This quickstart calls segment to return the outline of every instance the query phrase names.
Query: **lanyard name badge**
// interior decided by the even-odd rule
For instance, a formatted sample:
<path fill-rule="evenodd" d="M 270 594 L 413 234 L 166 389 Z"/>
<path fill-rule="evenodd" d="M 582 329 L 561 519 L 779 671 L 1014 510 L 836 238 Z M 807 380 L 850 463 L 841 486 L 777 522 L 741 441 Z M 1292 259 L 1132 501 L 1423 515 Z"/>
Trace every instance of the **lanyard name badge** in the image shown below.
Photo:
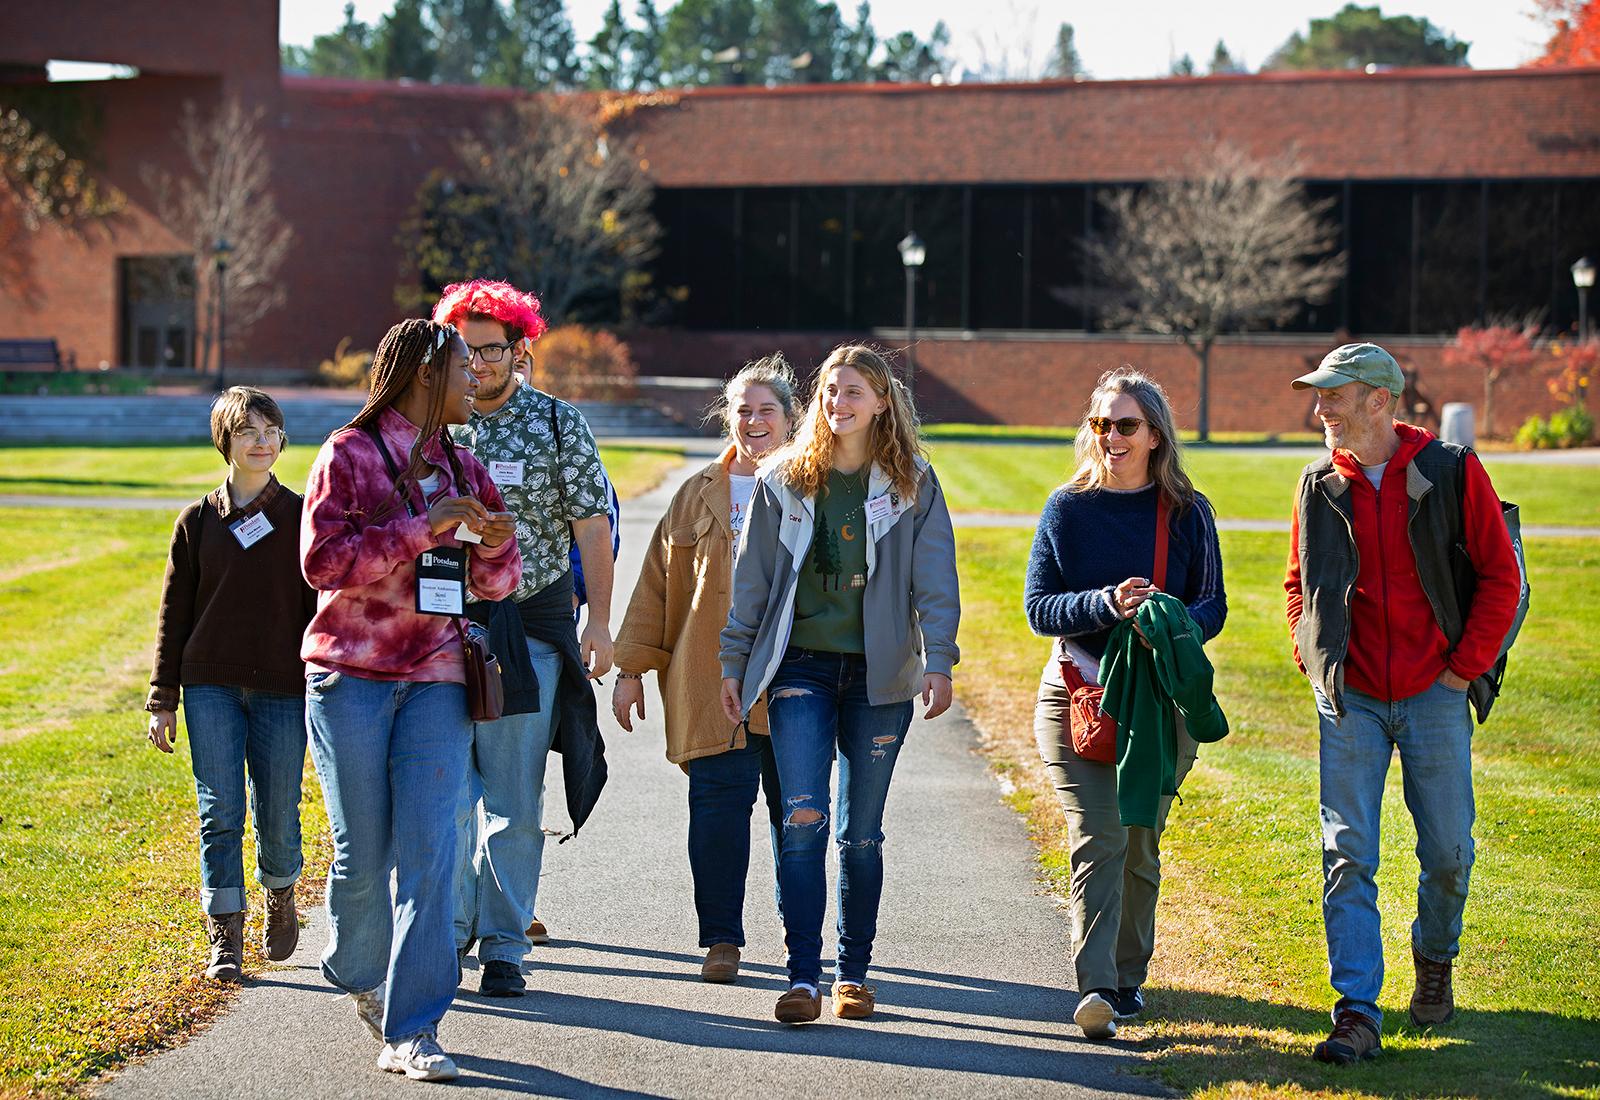
<path fill-rule="evenodd" d="M 869 524 L 876 523 L 893 515 L 896 502 L 889 494 L 883 494 L 865 501 L 865 517 Z"/>
<path fill-rule="evenodd" d="M 259 512 L 247 518 L 229 525 L 229 529 L 243 549 L 248 549 L 274 530 L 265 513 Z"/>
<path fill-rule="evenodd" d="M 417 590 L 416 595 L 417 613 L 455 617 L 464 614 L 467 570 L 467 552 L 461 548 L 437 547 L 420 554 L 416 561 Z"/>

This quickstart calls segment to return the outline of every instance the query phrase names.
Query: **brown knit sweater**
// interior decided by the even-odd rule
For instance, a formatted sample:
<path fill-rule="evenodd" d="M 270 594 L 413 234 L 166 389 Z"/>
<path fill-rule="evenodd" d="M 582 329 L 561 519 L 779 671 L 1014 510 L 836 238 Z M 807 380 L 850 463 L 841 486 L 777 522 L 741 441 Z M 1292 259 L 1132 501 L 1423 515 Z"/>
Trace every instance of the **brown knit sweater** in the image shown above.
<path fill-rule="evenodd" d="M 176 710 L 182 684 L 219 684 L 287 694 L 304 694 L 304 664 L 298 656 L 305 627 L 316 610 L 316 594 L 301 576 L 299 550 L 302 498 L 272 478 L 261 494 L 241 509 L 233 506 L 226 484 L 184 509 L 175 524 L 160 604 L 157 644 L 146 711 Z M 274 529 L 246 550 L 229 528 L 261 511 Z"/>

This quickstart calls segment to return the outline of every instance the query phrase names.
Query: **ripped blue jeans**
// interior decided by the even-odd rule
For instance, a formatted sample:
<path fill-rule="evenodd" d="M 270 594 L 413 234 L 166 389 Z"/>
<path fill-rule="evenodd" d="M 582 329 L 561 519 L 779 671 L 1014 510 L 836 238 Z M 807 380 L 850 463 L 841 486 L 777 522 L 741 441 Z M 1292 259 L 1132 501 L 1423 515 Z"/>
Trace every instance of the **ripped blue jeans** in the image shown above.
<path fill-rule="evenodd" d="M 913 713 L 913 701 L 878 705 L 868 703 L 865 659 L 862 655 L 821 652 L 790 647 L 767 689 L 768 714 L 784 806 L 779 872 L 791 983 L 818 983 L 821 971 L 821 933 L 826 897 L 826 856 L 830 832 L 837 834 L 840 866 L 836 907 L 839 942 L 836 980 L 864 982 L 870 961 L 883 882 L 882 819 L 891 777 Z M 829 813 L 831 771 L 837 755 L 840 793 L 831 820 Z"/>

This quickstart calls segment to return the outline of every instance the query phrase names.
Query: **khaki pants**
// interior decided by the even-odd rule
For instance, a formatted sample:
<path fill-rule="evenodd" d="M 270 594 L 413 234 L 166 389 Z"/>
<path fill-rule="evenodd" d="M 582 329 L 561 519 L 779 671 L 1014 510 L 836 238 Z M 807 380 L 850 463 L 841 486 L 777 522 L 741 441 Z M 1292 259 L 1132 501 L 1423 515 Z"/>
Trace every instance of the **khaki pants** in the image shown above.
<path fill-rule="evenodd" d="M 1143 986 L 1154 947 L 1155 918 L 1160 882 L 1159 838 L 1173 798 L 1162 797 L 1155 830 L 1120 825 L 1115 766 L 1085 760 L 1073 751 L 1065 724 L 1071 697 L 1065 688 L 1045 682 L 1040 685 L 1035 714 L 1035 732 L 1040 754 L 1067 818 L 1071 873 L 1070 909 L 1073 921 L 1072 951 L 1079 992 Z M 1194 763 L 1196 747 L 1178 715 L 1177 780 L 1180 784 Z"/>

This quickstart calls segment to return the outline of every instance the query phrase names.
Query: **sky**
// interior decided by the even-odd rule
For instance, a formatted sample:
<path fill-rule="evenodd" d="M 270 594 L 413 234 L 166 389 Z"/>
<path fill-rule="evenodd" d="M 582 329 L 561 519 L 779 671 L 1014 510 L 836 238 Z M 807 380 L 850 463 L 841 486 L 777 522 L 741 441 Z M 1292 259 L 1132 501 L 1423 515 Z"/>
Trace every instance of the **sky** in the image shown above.
<path fill-rule="evenodd" d="M 1060 22 L 1073 24 L 1079 55 L 1091 78 L 1126 79 L 1167 75 L 1173 59 L 1189 54 L 1203 70 L 1220 36 L 1234 57 L 1254 69 L 1295 30 L 1304 31 L 1313 17 L 1325 17 L 1344 5 L 1345 0 L 1141 0 L 1137 3 L 1106 3 L 1102 0 L 1057 0 L 1053 3 L 1024 0 L 872 0 L 872 23 L 881 38 L 909 29 L 925 37 L 939 19 L 951 29 L 953 50 L 968 68 L 978 69 L 983 59 L 1011 58 L 1011 65 L 1038 69 L 1049 55 Z M 1408 3 L 1381 2 L 1384 13 L 1420 16 L 1470 44 L 1469 63 L 1479 69 L 1515 67 L 1537 53 L 1544 35 L 1531 17 L 1532 0 L 1412 0 Z M 280 0 L 280 40 L 301 46 L 341 24 L 344 0 Z M 580 43 L 597 32 L 609 0 L 567 0 L 568 13 Z M 374 23 L 392 7 L 393 0 L 355 0 L 357 19 Z M 856 0 L 838 0 L 848 20 L 854 18 Z M 625 14 L 636 6 L 634 0 L 623 0 Z M 673 0 L 657 0 L 664 12 Z"/>

